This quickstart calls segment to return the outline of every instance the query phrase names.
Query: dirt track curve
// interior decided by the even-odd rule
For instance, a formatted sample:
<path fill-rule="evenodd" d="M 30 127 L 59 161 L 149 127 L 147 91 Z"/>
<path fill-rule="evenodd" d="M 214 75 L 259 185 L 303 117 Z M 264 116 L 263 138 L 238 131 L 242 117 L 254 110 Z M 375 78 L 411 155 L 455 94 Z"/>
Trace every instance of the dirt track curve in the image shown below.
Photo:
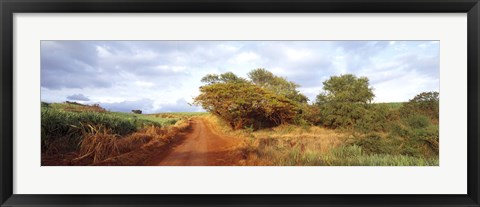
<path fill-rule="evenodd" d="M 200 118 L 191 119 L 191 130 L 179 136 L 182 136 L 177 143 L 175 143 L 169 151 L 152 163 L 153 165 L 164 166 L 201 166 L 236 165 L 238 161 L 238 154 L 233 150 L 238 146 L 238 142 L 235 138 L 220 136 L 214 133 L 205 120 Z"/>

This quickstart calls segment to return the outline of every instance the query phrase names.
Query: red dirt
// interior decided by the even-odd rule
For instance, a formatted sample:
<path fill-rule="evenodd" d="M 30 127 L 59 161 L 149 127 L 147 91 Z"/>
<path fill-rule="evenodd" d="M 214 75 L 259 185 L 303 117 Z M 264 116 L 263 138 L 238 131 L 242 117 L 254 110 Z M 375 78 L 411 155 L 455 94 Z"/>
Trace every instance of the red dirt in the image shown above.
<path fill-rule="evenodd" d="M 206 124 L 204 119 L 197 118 L 191 120 L 191 129 L 186 133 L 179 134 L 181 137 L 172 145 L 171 149 L 167 151 L 156 158 L 153 159 L 147 164 L 161 166 L 216 166 L 237 165 L 240 158 L 239 153 L 236 149 L 239 145 L 238 139 L 230 137 L 220 136 L 214 133 L 210 127 Z"/>

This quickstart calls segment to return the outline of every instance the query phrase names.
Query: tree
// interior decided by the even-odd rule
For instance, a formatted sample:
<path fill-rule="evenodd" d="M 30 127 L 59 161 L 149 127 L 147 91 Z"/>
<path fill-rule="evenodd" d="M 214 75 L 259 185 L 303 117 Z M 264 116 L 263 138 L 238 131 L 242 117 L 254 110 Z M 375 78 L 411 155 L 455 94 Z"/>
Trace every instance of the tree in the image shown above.
<path fill-rule="evenodd" d="M 232 129 L 240 129 L 246 127 L 252 127 L 256 129 L 266 127 L 274 126 L 290 122 L 296 116 L 297 110 L 296 104 L 283 96 L 279 96 L 254 84 L 247 82 L 218 82 L 200 87 L 200 95 L 194 98 L 194 103 L 201 106 L 208 111 L 216 115 L 229 124 Z"/>
<path fill-rule="evenodd" d="M 320 107 L 320 111 L 322 123 L 326 126 L 334 128 L 341 127 L 348 128 L 352 128 L 356 125 L 358 121 L 365 117 L 368 112 L 368 104 L 374 99 L 373 89 L 369 86 L 369 82 L 368 78 L 364 77 L 357 78 L 355 75 L 349 74 L 338 76 L 333 76 L 329 79 L 323 82 L 323 88 L 324 92 L 317 95 L 315 104 Z"/>
<path fill-rule="evenodd" d="M 239 77 L 233 73 L 231 72 L 227 72 L 219 75 L 217 74 L 209 74 L 205 76 L 201 79 L 201 82 L 209 84 L 222 83 L 234 82 L 237 83 L 244 83 L 248 82 L 246 79 Z"/>
<path fill-rule="evenodd" d="M 289 99 L 299 103 L 307 103 L 308 99 L 305 95 L 301 94 L 297 89 L 299 85 L 293 82 L 289 81 L 282 77 L 277 76 L 267 70 L 262 68 L 258 68 L 248 73 L 248 76 L 254 84 L 266 89 L 270 90 L 279 95 L 284 96 Z"/>
<path fill-rule="evenodd" d="M 434 91 L 430 92 L 423 92 L 417 95 L 412 99 L 411 99 L 405 104 L 404 104 L 400 110 L 403 117 L 419 114 L 427 116 L 432 119 L 438 120 L 439 116 L 439 93 Z"/>

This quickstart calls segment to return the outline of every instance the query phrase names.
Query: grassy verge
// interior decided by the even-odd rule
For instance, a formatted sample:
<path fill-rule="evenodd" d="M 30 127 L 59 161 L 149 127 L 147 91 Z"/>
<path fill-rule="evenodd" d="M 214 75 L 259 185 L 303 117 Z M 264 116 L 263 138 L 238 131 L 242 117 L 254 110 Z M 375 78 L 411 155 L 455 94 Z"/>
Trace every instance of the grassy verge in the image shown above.
<path fill-rule="evenodd" d="M 284 125 L 272 128 L 255 131 L 247 128 L 242 130 L 232 130 L 224 123 L 214 116 L 207 116 L 207 118 L 218 131 L 229 135 L 243 138 L 244 142 L 242 149 L 244 159 L 241 164 L 249 166 L 438 166 L 439 160 L 434 156 L 430 157 L 414 156 L 391 153 L 371 153 L 371 145 L 366 152 L 362 147 L 351 143 L 351 139 L 355 139 L 353 135 L 347 131 L 334 130 L 316 126 L 306 126 Z"/>

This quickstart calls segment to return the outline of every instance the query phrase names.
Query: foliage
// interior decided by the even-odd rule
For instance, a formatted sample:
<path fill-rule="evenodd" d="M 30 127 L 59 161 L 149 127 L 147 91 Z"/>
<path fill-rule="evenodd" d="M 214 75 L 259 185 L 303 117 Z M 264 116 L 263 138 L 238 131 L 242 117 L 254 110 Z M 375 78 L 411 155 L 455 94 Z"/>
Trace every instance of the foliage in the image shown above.
<path fill-rule="evenodd" d="M 209 84 L 222 83 L 245 83 L 249 82 L 245 79 L 240 77 L 231 72 L 227 72 L 219 75 L 217 74 L 208 74 L 201 79 L 201 82 Z"/>
<path fill-rule="evenodd" d="M 395 110 L 399 109 L 403 106 L 405 102 L 388 102 L 386 103 L 374 103 L 374 105 L 378 105 L 383 106 L 389 109 L 390 110 Z"/>
<path fill-rule="evenodd" d="M 59 110 L 57 109 L 42 107 L 41 110 L 41 128 L 42 152 L 59 152 L 72 151 L 76 149 L 78 144 L 82 137 L 82 132 L 90 125 L 100 125 L 104 126 L 112 131 L 112 133 L 123 135 L 133 132 L 137 129 L 137 125 L 136 121 L 122 118 L 117 116 L 105 113 L 89 112 L 72 112 Z M 50 146 L 53 142 L 56 146 Z M 59 143 L 62 146 L 58 146 Z"/>
<path fill-rule="evenodd" d="M 321 125 L 322 121 L 322 117 L 321 112 L 319 107 L 315 105 L 308 105 L 304 107 L 303 112 L 303 118 L 308 122 L 314 125 Z"/>
<path fill-rule="evenodd" d="M 77 149 L 79 143 L 83 138 L 84 131 L 89 130 L 93 126 L 100 126 L 104 128 L 114 135 L 126 135 L 148 126 L 168 126 L 177 123 L 180 118 L 161 118 L 149 115 L 135 115 L 127 113 L 113 112 L 104 112 L 100 113 L 95 111 L 68 111 L 63 109 L 70 109 L 70 104 L 62 104 L 55 103 L 48 105 L 42 104 L 41 111 L 41 129 L 42 153 L 60 153 L 73 151 Z"/>
<path fill-rule="evenodd" d="M 357 78 L 354 74 L 346 74 L 339 76 L 333 76 L 329 79 L 323 82 L 323 87 L 324 93 L 317 95 L 317 104 L 321 105 L 321 104 L 325 103 L 334 102 L 344 102 L 361 104 L 365 104 L 369 103 L 373 100 L 374 96 L 372 89 L 369 85 L 369 81 L 368 78 L 364 77 Z"/>
<path fill-rule="evenodd" d="M 82 104 L 75 102 L 66 101 L 65 103 L 51 103 L 47 104 L 42 103 L 41 107 L 48 107 L 64 111 L 79 112 L 98 112 L 102 113 L 107 112 L 107 110 L 103 108 L 98 104 L 86 105 L 88 104 Z"/>
<path fill-rule="evenodd" d="M 402 140 L 391 137 L 385 138 L 380 135 L 381 134 L 375 133 L 367 133 L 369 134 L 362 135 L 358 137 L 355 137 L 351 142 L 350 140 L 350 145 L 360 146 L 365 154 L 399 154 L 403 154 L 398 150 L 401 150 L 397 148 L 401 145 Z"/>
<path fill-rule="evenodd" d="M 256 129 L 265 127 L 278 125 L 290 122 L 297 115 L 297 107 L 295 103 L 285 97 L 279 96 L 256 85 L 249 83 L 229 82 L 225 83 L 216 83 L 200 87 L 201 94 L 194 99 L 195 104 L 200 105 L 208 111 L 218 116 L 229 124 L 232 129 L 241 129 L 245 127 L 252 127 Z"/>
<path fill-rule="evenodd" d="M 427 158 L 421 157 L 416 157 L 405 155 L 378 154 L 369 154 L 364 152 L 364 148 L 355 145 L 350 146 L 340 147 L 332 150 L 330 154 L 321 157 L 324 165 L 337 166 L 438 166 L 439 162 L 438 157 Z"/>
<path fill-rule="evenodd" d="M 407 116 L 404 120 L 405 123 L 411 128 L 417 129 L 420 128 L 424 128 L 430 125 L 430 120 L 427 116 L 419 114 L 412 114 L 414 115 Z"/>
<path fill-rule="evenodd" d="M 425 115 L 426 116 L 434 120 L 438 121 L 439 117 L 439 93 L 437 92 L 422 92 L 405 104 L 404 104 L 400 110 L 402 115 L 405 117 L 410 116 L 417 114 Z"/>
<path fill-rule="evenodd" d="M 427 157 L 438 156 L 439 150 L 439 129 L 438 125 L 429 125 L 425 127 L 421 128 L 414 128 L 402 125 L 396 125 L 394 129 L 392 129 L 391 136 L 395 137 L 397 136 L 402 138 L 401 143 L 396 144 L 401 148 L 400 153 L 405 155 L 418 156 L 425 156 Z"/>
<path fill-rule="evenodd" d="M 380 154 L 403 155 L 418 157 L 437 157 L 439 150 L 439 136 L 438 125 L 429 125 L 422 128 L 413 128 L 407 125 L 399 124 L 398 123 L 392 125 L 390 129 L 390 134 L 386 136 L 383 136 L 377 133 L 368 133 L 354 137 L 346 143 L 352 145 L 361 146 L 366 154 Z"/>
<path fill-rule="evenodd" d="M 390 128 L 391 122 L 390 120 L 392 115 L 387 105 L 368 104 L 358 120 L 355 122 L 354 129 L 360 132 L 366 133 L 375 131 L 377 132 L 382 131 L 386 131 Z"/>
<path fill-rule="evenodd" d="M 333 128 L 348 128 L 353 129 L 359 120 L 365 118 L 368 112 L 368 105 L 373 99 L 374 95 L 371 86 L 370 88 L 368 78 L 364 77 L 358 78 L 350 73 L 345 75 L 337 76 L 333 76 L 329 79 L 323 82 L 323 88 L 324 92 L 318 95 L 315 104 L 320 107 L 321 115 L 323 125 Z"/>
<path fill-rule="evenodd" d="M 256 129 L 294 122 L 307 124 L 301 117 L 302 111 L 300 104 L 306 105 L 308 98 L 295 89 L 299 86 L 292 82 L 287 81 L 285 78 L 276 76 L 272 73 L 264 69 L 255 69 L 248 74 L 250 80 L 239 77 L 231 72 L 220 74 L 209 74 L 202 78 L 201 81 L 208 84 L 200 88 L 201 94 L 195 98 L 195 104 L 200 105 L 205 109 L 220 117 L 229 124 L 232 129 L 239 129 L 247 127 L 252 129 Z"/>
<path fill-rule="evenodd" d="M 286 80 L 285 78 L 274 75 L 273 73 L 267 70 L 262 68 L 258 68 L 248 73 L 248 76 L 254 84 L 271 91 L 278 95 L 282 95 L 291 100 L 300 103 L 307 103 L 308 99 L 305 95 L 301 94 L 297 89 L 299 85 L 293 82 Z"/>

